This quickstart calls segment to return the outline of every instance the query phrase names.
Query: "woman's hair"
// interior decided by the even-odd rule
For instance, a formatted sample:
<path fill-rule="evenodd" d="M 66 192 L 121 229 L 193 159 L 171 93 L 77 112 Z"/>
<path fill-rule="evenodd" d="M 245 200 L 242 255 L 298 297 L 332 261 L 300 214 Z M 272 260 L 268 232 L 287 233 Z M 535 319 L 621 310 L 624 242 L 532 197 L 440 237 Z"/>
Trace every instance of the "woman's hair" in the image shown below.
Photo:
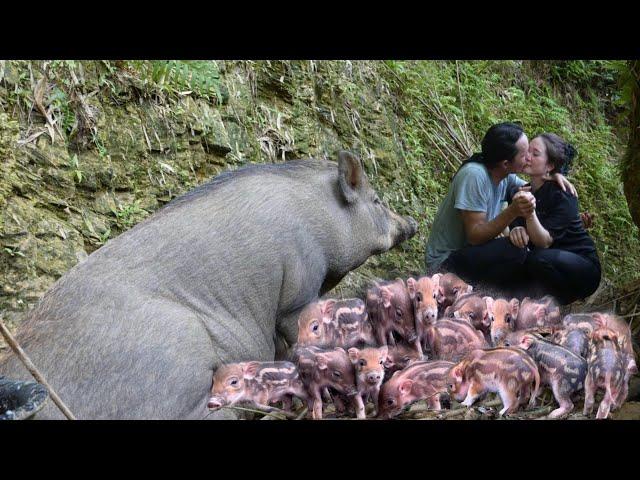
<path fill-rule="evenodd" d="M 503 122 L 490 127 L 482 141 L 482 152 L 473 154 L 472 156 L 463 162 L 461 166 L 471 162 L 478 162 L 483 164 L 489 169 L 493 168 L 502 161 L 507 160 L 511 163 L 518 152 L 518 150 L 515 144 L 520 139 L 524 132 L 520 125 L 510 122 Z"/>
<path fill-rule="evenodd" d="M 548 162 L 553 165 L 554 168 L 550 171 L 551 174 L 560 173 L 563 175 L 567 175 L 572 161 L 577 153 L 576 149 L 570 144 L 557 135 L 552 133 L 542 133 L 534 138 L 540 138 L 545 145 L 547 153 Z"/>

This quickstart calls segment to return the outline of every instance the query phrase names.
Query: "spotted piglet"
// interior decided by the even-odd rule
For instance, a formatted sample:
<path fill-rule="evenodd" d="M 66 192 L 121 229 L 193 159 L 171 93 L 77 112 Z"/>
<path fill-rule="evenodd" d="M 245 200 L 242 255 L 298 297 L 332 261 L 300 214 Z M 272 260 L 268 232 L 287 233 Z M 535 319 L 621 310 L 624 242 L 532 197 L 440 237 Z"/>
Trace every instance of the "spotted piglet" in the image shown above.
<path fill-rule="evenodd" d="M 354 366 L 355 370 L 358 393 L 355 397 L 357 418 L 362 419 L 366 418 L 365 409 L 365 404 L 370 396 L 375 408 L 375 416 L 379 410 L 379 406 L 378 402 L 380 389 L 384 376 L 384 365 L 388 351 L 387 345 L 379 348 L 373 348 L 369 347 L 361 350 L 354 347 L 348 350 L 349 357 Z"/>
<path fill-rule="evenodd" d="M 312 346 L 296 348 L 294 357 L 296 361 L 300 372 L 300 376 L 309 394 L 309 407 L 312 411 L 312 419 L 321 419 L 323 406 L 322 392 L 329 388 L 349 398 L 355 397 L 358 393 L 353 367 L 346 351 L 340 347 L 329 349 Z M 356 399 L 353 403 L 357 406 Z"/>
<path fill-rule="evenodd" d="M 487 392 L 498 392 L 503 404 L 503 409 L 499 412 L 501 416 L 505 414 L 512 413 L 529 397 L 529 406 L 532 407 L 538 394 L 540 383 L 540 375 L 536 364 L 528 354 L 519 348 L 504 347 L 473 351 L 463 360 L 450 369 L 448 383 L 448 389 L 450 394 L 468 408 L 482 395 Z"/>
<path fill-rule="evenodd" d="M 423 338 L 425 350 L 429 351 L 432 359 L 452 361 L 457 361 L 461 359 L 469 352 L 475 349 L 487 347 L 488 346 L 482 333 L 474 328 L 469 322 L 462 320 L 444 318 L 425 328 Z"/>
<path fill-rule="evenodd" d="M 459 296 L 454 303 L 445 310 L 444 316 L 448 318 L 454 318 L 467 321 L 475 328 L 483 333 L 487 341 L 490 342 L 490 332 L 491 324 L 490 315 L 487 306 L 487 299 L 494 300 L 490 297 L 485 297 L 472 293 Z"/>
<path fill-rule="evenodd" d="M 385 381 L 389 379 L 396 371 L 401 370 L 408 366 L 412 362 L 421 360 L 422 356 L 414 349 L 403 344 L 398 344 L 394 347 L 389 347 L 387 357 L 384 364 L 385 370 Z"/>
<path fill-rule="evenodd" d="M 430 409 L 441 410 L 440 395 L 447 393 L 446 385 L 448 373 L 455 363 L 444 361 L 417 361 L 400 371 L 396 371 L 390 379 L 383 384 L 380 394 L 380 403 L 379 418 L 387 419 L 397 415 L 408 405 L 419 400 L 426 400 Z"/>
<path fill-rule="evenodd" d="M 337 336 L 337 330 L 333 320 L 334 308 L 336 304 L 336 300 L 332 299 L 327 300 L 318 300 L 307 305 L 301 312 L 298 318 L 298 336 L 297 345 L 302 346 L 308 345 L 327 346 L 334 346 Z"/>
<path fill-rule="evenodd" d="M 524 333 L 517 346 L 525 350 L 535 361 L 538 367 L 542 384 L 550 387 L 559 406 L 549 414 L 549 418 L 557 418 L 566 415 L 572 411 L 574 407 L 571 397 L 583 389 L 587 368 L 586 360 L 563 347 L 546 340 L 538 334 Z"/>
<path fill-rule="evenodd" d="M 414 346 L 421 355 L 422 350 L 416 329 L 413 311 L 413 305 L 406 286 L 402 279 L 398 278 L 394 281 L 378 282 L 367 291 L 366 304 L 370 319 L 373 325 L 378 345 L 395 345 L 394 332 L 408 343 Z"/>
<path fill-rule="evenodd" d="M 375 338 L 372 325 L 369 319 L 364 301 L 358 298 L 347 299 L 336 301 L 333 307 L 333 322 L 336 332 L 336 346 L 340 346 L 344 348 L 359 347 L 376 344 Z"/>
<path fill-rule="evenodd" d="M 590 336 L 590 343 L 588 365 L 588 371 L 585 382 L 585 388 L 584 415 L 588 415 L 592 412 L 595 398 L 595 394 L 598 389 L 603 389 L 605 394 L 600 404 L 596 415 L 596 419 L 604 419 L 608 417 L 611 409 L 619 407 L 624 400 L 625 369 L 623 352 L 621 350 L 617 333 L 606 327 L 595 330 Z"/>
<path fill-rule="evenodd" d="M 298 370 L 294 364 L 286 361 L 266 362 L 251 361 L 224 365 L 218 368 L 213 378 L 213 384 L 208 405 L 209 410 L 215 410 L 241 402 L 249 402 L 268 410 L 271 403 L 283 401 L 285 409 L 290 409 L 292 397 L 296 396 L 304 401 L 309 397 L 299 376 Z"/>
<path fill-rule="evenodd" d="M 580 356 L 585 359 L 588 357 L 589 339 L 589 335 L 592 329 L 578 328 L 564 328 L 554 332 L 549 338 L 549 340 L 570 350 L 575 354 Z"/>
<path fill-rule="evenodd" d="M 557 307 L 552 297 L 548 296 L 536 301 L 526 296 L 521 303 L 516 297 L 508 301 L 504 299 L 498 299 L 494 300 L 489 297 L 485 297 L 491 323 L 490 334 L 493 345 L 499 345 L 504 338 L 509 332 L 521 330 L 540 331 L 552 331 L 560 326 L 561 318 Z"/>
<path fill-rule="evenodd" d="M 453 273 L 446 273 L 444 274 L 436 274 L 431 277 L 433 282 L 436 287 L 436 297 L 441 312 L 444 312 L 446 308 L 454 303 L 460 296 L 474 292 L 473 291 L 473 287 L 463 281 L 460 277 Z"/>

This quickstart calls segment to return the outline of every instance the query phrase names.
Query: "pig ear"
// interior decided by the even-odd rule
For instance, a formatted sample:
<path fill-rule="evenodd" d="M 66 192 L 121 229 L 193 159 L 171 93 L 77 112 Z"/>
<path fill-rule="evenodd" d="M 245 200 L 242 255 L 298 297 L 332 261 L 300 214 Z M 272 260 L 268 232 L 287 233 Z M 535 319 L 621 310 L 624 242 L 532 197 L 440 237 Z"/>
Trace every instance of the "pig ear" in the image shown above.
<path fill-rule="evenodd" d="M 382 298 L 383 300 L 383 306 L 388 309 L 391 305 L 391 301 L 393 297 L 393 292 L 386 286 L 382 286 L 380 289 Z"/>
<path fill-rule="evenodd" d="M 320 370 L 326 370 L 328 366 L 328 362 L 327 357 L 322 354 L 318 354 L 315 356 L 317 365 Z"/>
<path fill-rule="evenodd" d="M 378 349 L 380 353 L 381 357 L 381 358 L 385 362 L 388 355 L 388 346 L 383 346 Z"/>
<path fill-rule="evenodd" d="M 509 304 L 511 308 L 511 312 L 514 319 L 518 317 L 520 302 L 517 298 L 512 298 Z"/>
<path fill-rule="evenodd" d="M 413 385 L 413 380 L 409 379 L 405 379 L 399 386 L 399 390 L 401 394 L 406 395 L 410 393 L 412 385 Z"/>
<path fill-rule="evenodd" d="M 256 361 L 250 361 L 252 362 L 248 362 L 243 365 L 243 377 L 247 379 L 250 379 L 255 378 L 257 371 L 260 366 L 260 363 Z"/>
<path fill-rule="evenodd" d="M 533 342 L 533 338 L 529 335 L 524 335 L 521 340 L 520 343 L 520 347 L 526 350 L 529 349 Z"/>
<path fill-rule="evenodd" d="M 407 289 L 410 297 L 413 301 L 416 295 L 416 288 L 417 284 L 416 280 L 412 277 L 410 277 L 407 281 L 406 286 L 407 284 Z"/>
<path fill-rule="evenodd" d="M 473 291 L 473 287 L 472 285 L 468 285 L 467 288 L 467 293 L 472 293 Z"/>
<path fill-rule="evenodd" d="M 434 285 L 434 287 L 438 287 L 439 285 L 440 279 L 442 276 L 443 275 L 439 273 L 432 275 L 431 279 Z"/>
<path fill-rule="evenodd" d="M 598 328 L 603 328 L 606 326 L 607 322 L 606 317 L 599 312 L 595 312 L 592 316 L 598 326 Z"/>
<path fill-rule="evenodd" d="M 493 305 L 494 301 L 492 297 L 488 296 L 484 296 L 486 297 L 483 297 L 483 302 L 484 300 L 488 311 L 493 311 Z"/>
<path fill-rule="evenodd" d="M 358 360 L 360 351 L 357 348 L 353 347 L 354 348 L 349 348 L 348 353 L 348 355 L 351 361 L 354 363 Z"/>
<path fill-rule="evenodd" d="M 340 151 L 338 154 L 338 171 L 339 169 L 338 180 L 340 189 L 347 203 L 354 203 L 358 198 L 358 193 L 365 182 L 365 174 L 360 159 L 351 153 L 346 151 Z"/>
<path fill-rule="evenodd" d="M 321 304 L 320 308 L 323 316 L 323 320 L 327 323 L 327 320 L 330 321 L 332 320 L 334 314 L 336 301 L 335 299 L 328 299 Z"/>

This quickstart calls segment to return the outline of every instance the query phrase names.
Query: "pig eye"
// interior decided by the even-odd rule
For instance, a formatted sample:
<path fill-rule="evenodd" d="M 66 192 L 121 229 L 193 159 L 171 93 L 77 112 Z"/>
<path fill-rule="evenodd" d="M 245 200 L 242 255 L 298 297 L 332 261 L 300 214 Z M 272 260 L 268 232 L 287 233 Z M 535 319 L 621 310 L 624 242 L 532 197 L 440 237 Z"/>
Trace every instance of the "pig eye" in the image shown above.
<path fill-rule="evenodd" d="M 312 326 L 312 330 L 313 332 L 317 332 L 319 328 L 319 325 L 316 323 L 315 322 Z"/>
<path fill-rule="evenodd" d="M 362 367 L 364 367 L 366 365 L 366 361 L 364 359 L 360 359 L 359 361 L 359 365 Z"/>
<path fill-rule="evenodd" d="M 372 202 L 376 205 L 380 205 L 381 203 L 381 201 L 379 197 L 377 195 Z"/>
<path fill-rule="evenodd" d="M 436 299 L 436 293 L 434 291 L 433 295 L 433 298 Z"/>
<path fill-rule="evenodd" d="M 449 384 L 448 387 L 449 390 L 453 390 L 454 389 L 454 385 L 453 384 Z"/>
<path fill-rule="evenodd" d="M 402 358 L 403 362 L 407 362 L 410 361 L 410 357 L 408 356 Z"/>
<path fill-rule="evenodd" d="M 337 371 L 334 371 L 333 373 L 334 377 L 339 378 L 343 377 L 342 376 L 341 372 Z"/>
<path fill-rule="evenodd" d="M 393 399 L 387 399 L 386 401 L 386 405 L 391 406 L 395 403 Z"/>
<path fill-rule="evenodd" d="M 510 323 L 511 321 L 511 316 L 509 315 L 507 315 L 505 319 L 506 323 Z"/>
<path fill-rule="evenodd" d="M 229 383 L 230 385 L 235 387 L 236 386 L 238 385 L 238 379 L 235 377 L 231 379 Z"/>
<path fill-rule="evenodd" d="M 385 362 L 381 359 L 379 362 L 380 365 L 383 365 L 384 363 Z"/>
<path fill-rule="evenodd" d="M 402 310 L 400 309 L 396 309 L 396 314 L 399 318 L 400 317 L 402 316 Z"/>
<path fill-rule="evenodd" d="M 469 312 L 468 316 L 469 316 L 470 319 L 475 319 L 475 313 L 473 312 Z"/>
<path fill-rule="evenodd" d="M 416 300 L 419 302 L 423 301 L 422 300 L 422 293 L 418 292 L 417 294 L 416 292 Z"/>

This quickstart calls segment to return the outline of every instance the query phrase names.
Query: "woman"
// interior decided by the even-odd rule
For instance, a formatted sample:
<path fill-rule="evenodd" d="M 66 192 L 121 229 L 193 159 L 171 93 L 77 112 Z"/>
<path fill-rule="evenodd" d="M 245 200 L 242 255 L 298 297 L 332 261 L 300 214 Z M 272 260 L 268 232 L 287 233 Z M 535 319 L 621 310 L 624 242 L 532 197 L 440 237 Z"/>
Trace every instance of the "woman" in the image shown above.
<path fill-rule="evenodd" d="M 594 243 L 585 230 L 582 219 L 579 214 L 577 198 L 561 190 L 556 183 L 544 180 L 551 174 L 558 173 L 566 174 L 569 166 L 576 153 L 574 148 L 557 135 L 550 133 L 544 133 L 531 140 L 529 147 L 530 163 L 524 168 L 523 173 L 530 176 L 531 189 L 536 201 L 536 208 L 529 216 L 519 218 L 513 223 L 509 236 L 510 240 L 515 246 L 523 248 L 528 246 L 529 250 L 525 262 L 525 270 L 531 281 L 545 294 L 550 294 L 556 297 L 560 303 L 567 304 L 590 295 L 598 288 L 601 276 L 601 267 Z"/>

